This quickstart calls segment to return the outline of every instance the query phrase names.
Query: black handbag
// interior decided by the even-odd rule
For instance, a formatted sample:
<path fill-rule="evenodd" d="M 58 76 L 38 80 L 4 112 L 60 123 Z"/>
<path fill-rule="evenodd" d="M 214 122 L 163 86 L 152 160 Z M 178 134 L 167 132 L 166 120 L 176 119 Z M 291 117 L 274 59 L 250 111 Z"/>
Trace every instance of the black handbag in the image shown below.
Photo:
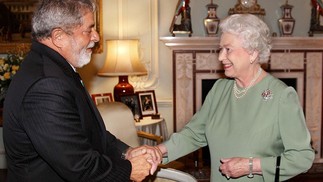
<path fill-rule="evenodd" d="M 278 156 L 276 159 L 276 166 L 275 177 L 275 181 L 274 179 L 275 182 L 279 182 L 280 168 L 281 156 Z"/>

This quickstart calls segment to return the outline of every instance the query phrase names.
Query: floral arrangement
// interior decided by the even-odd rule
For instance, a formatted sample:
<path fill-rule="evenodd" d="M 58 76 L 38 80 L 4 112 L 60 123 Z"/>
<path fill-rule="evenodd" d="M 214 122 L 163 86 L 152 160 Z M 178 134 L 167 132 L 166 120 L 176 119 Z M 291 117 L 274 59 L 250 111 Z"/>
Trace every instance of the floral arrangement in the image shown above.
<path fill-rule="evenodd" d="M 6 92 L 13 77 L 16 73 L 17 72 L 24 57 L 22 53 L 20 54 L 16 54 L 9 53 L 6 57 L 2 58 L 0 58 L 0 102 L 4 100 L 6 93 Z"/>

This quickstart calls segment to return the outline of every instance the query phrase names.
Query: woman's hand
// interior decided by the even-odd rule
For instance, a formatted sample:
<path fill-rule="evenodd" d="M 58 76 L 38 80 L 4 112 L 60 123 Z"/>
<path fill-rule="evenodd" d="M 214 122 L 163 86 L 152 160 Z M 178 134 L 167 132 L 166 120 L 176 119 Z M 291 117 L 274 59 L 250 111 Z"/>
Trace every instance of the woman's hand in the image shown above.
<path fill-rule="evenodd" d="M 250 174 L 249 163 L 249 158 L 235 157 L 231 158 L 227 158 L 221 159 L 221 164 L 219 169 L 223 175 L 227 177 L 228 178 L 238 178 L 242 176 L 248 175 Z M 252 174 L 261 174 L 260 159 L 258 158 L 253 158 L 253 163 Z"/>

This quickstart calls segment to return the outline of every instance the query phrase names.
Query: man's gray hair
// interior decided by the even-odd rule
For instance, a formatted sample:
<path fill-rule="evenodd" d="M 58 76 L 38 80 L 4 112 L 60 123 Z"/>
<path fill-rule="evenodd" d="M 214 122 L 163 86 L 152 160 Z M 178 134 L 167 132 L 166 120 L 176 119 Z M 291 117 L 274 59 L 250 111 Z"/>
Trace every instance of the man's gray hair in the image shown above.
<path fill-rule="evenodd" d="M 39 40 L 44 39 L 50 37 L 52 31 L 56 28 L 60 28 L 67 33 L 72 33 L 72 29 L 83 24 L 83 17 L 85 13 L 90 12 L 96 12 L 96 4 L 94 0 L 42 0 L 39 4 L 33 16 L 32 21 L 32 38 Z"/>

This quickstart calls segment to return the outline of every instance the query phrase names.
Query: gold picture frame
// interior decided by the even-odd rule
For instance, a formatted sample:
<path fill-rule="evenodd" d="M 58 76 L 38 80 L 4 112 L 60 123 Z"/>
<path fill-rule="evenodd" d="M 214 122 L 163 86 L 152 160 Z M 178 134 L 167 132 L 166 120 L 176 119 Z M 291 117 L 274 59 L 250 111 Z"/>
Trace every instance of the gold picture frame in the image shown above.
<path fill-rule="evenodd" d="M 5 34 L 5 26 L 0 26 L 0 54 L 6 54 L 10 52 L 14 52 L 18 49 L 24 51 L 29 50 L 31 43 L 31 37 L 30 32 L 31 28 L 31 17 L 34 9 L 39 1 L 35 0 L 27 0 L 23 1 L 19 0 L 5 1 L 4 2 L 0 0 L 0 5 L 6 5 L 7 7 L 12 6 L 18 7 L 20 5 L 24 7 L 24 12 L 20 12 L 17 8 L 13 10 L 12 14 L 8 8 L 10 15 L 10 21 L 17 20 L 16 16 L 23 17 L 23 23 L 19 23 L 19 29 L 23 28 L 27 31 L 21 31 L 24 33 L 14 33 L 8 37 L 8 34 Z M 100 37 L 100 41 L 96 44 L 93 50 L 93 53 L 103 53 L 103 41 L 102 10 L 102 0 L 96 0 L 97 6 L 97 10 L 95 16 L 96 25 L 96 29 Z M 27 8 L 28 13 L 25 12 Z M 25 23 L 29 21 L 30 23 Z"/>

